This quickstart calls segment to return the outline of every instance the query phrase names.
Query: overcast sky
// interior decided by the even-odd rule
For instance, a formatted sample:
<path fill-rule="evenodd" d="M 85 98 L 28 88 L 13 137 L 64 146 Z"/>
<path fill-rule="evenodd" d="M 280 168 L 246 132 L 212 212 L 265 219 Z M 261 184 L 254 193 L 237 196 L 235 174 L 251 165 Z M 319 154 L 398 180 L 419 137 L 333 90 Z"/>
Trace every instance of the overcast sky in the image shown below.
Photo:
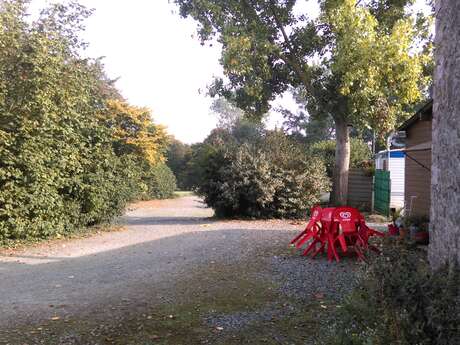
<path fill-rule="evenodd" d="M 190 143 L 202 141 L 216 124 L 216 120 L 209 110 L 212 100 L 205 96 L 206 87 L 215 75 L 222 75 L 222 69 L 218 62 L 220 51 L 218 46 L 201 46 L 195 35 L 196 25 L 193 20 L 180 18 L 174 5 L 165 0 L 79 0 L 81 4 L 96 10 L 93 15 L 87 22 L 87 29 L 83 37 L 90 45 L 87 52 L 88 56 L 93 57 L 105 56 L 106 71 L 111 78 L 120 78 L 116 85 L 131 104 L 152 108 L 154 121 L 166 125 L 170 133 L 183 142 Z M 301 1 L 301 11 L 313 14 L 317 13 L 316 0 Z M 32 0 L 32 13 L 51 1 L 48 0 Z M 273 115 L 270 120 L 270 126 L 281 125 L 280 116 Z M 287 106 L 294 107 L 291 100 L 279 101 Z"/>

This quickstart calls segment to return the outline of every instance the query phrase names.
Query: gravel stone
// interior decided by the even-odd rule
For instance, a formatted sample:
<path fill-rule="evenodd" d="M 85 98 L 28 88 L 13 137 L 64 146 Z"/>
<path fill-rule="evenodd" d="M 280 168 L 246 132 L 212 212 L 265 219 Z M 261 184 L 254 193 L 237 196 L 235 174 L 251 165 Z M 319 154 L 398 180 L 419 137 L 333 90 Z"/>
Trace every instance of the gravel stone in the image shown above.
<path fill-rule="evenodd" d="M 13 331 L 17 327 L 46 323 L 53 317 L 58 316 L 62 319 L 116 320 L 129 312 L 136 316 L 148 307 L 158 305 L 187 303 L 191 296 L 203 293 L 208 288 L 192 286 L 184 291 L 179 291 L 178 286 L 187 286 L 188 280 L 197 272 L 220 266 L 239 267 L 243 273 L 252 265 L 261 265 L 261 270 L 250 270 L 251 278 L 265 282 L 271 282 L 281 296 L 286 296 L 275 303 L 269 303 L 256 310 L 234 312 L 225 314 L 213 313 L 204 316 L 203 323 L 212 327 L 218 332 L 236 332 L 258 322 L 262 323 L 289 317 L 321 295 L 327 300 L 338 302 L 355 286 L 355 275 L 360 265 L 355 258 L 345 258 L 339 263 L 329 263 L 324 256 L 314 260 L 300 256 L 301 252 L 289 248 L 288 243 L 304 226 L 304 222 L 294 222 L 283 220 L 237 220 L 223 221 L 212 218 L 213 212 L 204 206 L 197 197 L 184 197 L 172 200 L 141 202 L 133 205 L 118 222 L 124 229 L 120 231 L 104 232 L 82 239 L 53 241 L 19 250 L 0 250 L 0 329 L 5 332 Z M 66 333 L 61 340 L 62 344 L 79 343 L 79 334 Z M 274 333 L 269 335 L 283 343 L 281 335 Z M 210 282 L 218 287 L 222 282 Z"/>

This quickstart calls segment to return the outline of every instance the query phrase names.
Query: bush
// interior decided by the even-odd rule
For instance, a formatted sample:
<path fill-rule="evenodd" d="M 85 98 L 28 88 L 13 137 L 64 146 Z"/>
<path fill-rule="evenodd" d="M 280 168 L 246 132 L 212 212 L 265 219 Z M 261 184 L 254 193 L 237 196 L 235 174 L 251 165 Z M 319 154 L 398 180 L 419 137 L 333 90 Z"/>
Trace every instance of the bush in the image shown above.
<path fill-rule="evenodd" d="M 181 190 L 190 190 L 192 187 L 188 179 L 187 169 L 187 165 L 191 158 L 192 154 L 192 146 L 183 143 L 176 139 L 172 138 L 168 147 L 166 155 L 167 159 L 166 163 L 172 171 L 176 177 L 177 181 L 177 187 Z"/>
<path fill-rule="evenodd" d="M 435 272 L 431 272 L 426 259 L 426 255 L 410 245 L 393 243 L 387 246 L 383 254 L 374 262 L 368 268 L 361 279 L 359 288 L 347 299 L 341 314 L 341 318 L 334 331 L 337 335 L 328 344 L 354 345 L 363 344 L 408 344 L 426 344 L 449 345 L 460 344 L 460 275 L 458 267 L 444 267 Z"/>
<path fill-rule="evenodd" d="M 173 173 L 169 167 L 164 163 L 159 163 L 154 166 L 150 168 L 147 167 L 146 173 L 143 174 L 142 180 L 147 187 L 146 193 L 144 194 L 144 198 L 149 199 L 164 199 L 173 197 L 176 189 L 176 179 Z"/>
<path fill-rule="evenodd" d="M 27 18 L 27 1 L 6 0 L 0 2 L 0 40 L 2 48 L 0 52 L 0 147 L 0 242 L 19 239 L 45 238 L 72 232 L 85 226 L 107 221 L 122 211 L 126 203 L 142 195 L 167 197 L 175 181 L 170 171 L 160 164 L 166 144 L 166 132 L 152 122 L 148 110 L 130 106 L 120 100 L 112 100 L 108 97 L 118 97 L 118 93 L 106 76 L 99 61 L 83 58 L 78 54 L 84 45 L 77 37 L 81 21 L 89 15 L 89 11 L 75 3 L 53 5 L 42 13 L 38 21 L 32 22 Z"/>
<path fill-rule="evenodd" d="M 229 142 L 219 145 L 207 146 L 206 153 L 200 155 L 203 177 L 197 192 L 203 196 L 206 203 L 215 210 L 217 216 L 224 217 L 283 218 L 298 218 L 305 214 L 305 210 L 319 202 L 319 196 L 322 191 L 328 191 L 329 183 L 325 173 L 325 168 L 321 161 L 306 161 L 304 150 L 280 132 L 265 132 L 263 136 L 248 143 Z"/>
<path fill-rule="evenodd" d="M 137 157 L 131 156 L 125 156 L 121 158 L 110 154 L 106 159 L 94 164 L 93 169 L 86 171 L 81 180 L 75 186 L 75 194 L 76 200 L 80 206 L 78 215 L 79 223 L 69 230 L 73 231 L 77 228 L 109 221 L 115 216 L 121 214 L 127 203 L 137 198 L 143 192 L 141 181 L 142 173 L 137 161 Z"/>

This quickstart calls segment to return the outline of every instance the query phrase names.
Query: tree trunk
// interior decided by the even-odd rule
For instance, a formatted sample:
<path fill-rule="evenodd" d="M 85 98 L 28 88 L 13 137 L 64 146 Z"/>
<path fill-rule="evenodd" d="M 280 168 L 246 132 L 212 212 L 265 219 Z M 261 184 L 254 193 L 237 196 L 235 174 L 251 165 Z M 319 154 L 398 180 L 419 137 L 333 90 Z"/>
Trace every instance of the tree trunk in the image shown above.
<path fill-rule="evenodd" d="M 350 144 L 349 131 L 346 120 L 338 118 L 340 119 L 335 119 L 336 139 L 335 164 L 333 174 L 333 185 L 331 197 L 331 203 L 334 205 L 347 205 L 348 189 L 348 178 L 350 158 Z"/>
<path fill-rule="evenodd" d="M 460 98 L 458 94 L 460 87 L 460 0 L 437 0 L 436 5 L 436 65 L 434 85 L 434 103 L 432 143 L 431 214 L 429 257 L 432 268 L 435 269 L 447 262 L 452 263 L 457 260 L 460 262 Z"/>

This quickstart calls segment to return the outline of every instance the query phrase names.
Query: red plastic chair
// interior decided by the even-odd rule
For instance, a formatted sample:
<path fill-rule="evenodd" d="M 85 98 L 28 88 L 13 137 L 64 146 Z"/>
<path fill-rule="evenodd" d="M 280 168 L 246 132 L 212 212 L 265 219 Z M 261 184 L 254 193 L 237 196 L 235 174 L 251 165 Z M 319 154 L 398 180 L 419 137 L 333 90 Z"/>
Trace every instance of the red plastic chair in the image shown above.
<path fill-rule="evenodd" d="M 315 233 L 317 233 L 320 229 L 320 222 L 322 210 L 320 206 L 316 206 L 311 209 L 311 216 L 307 225 L 304 231 L 303 231 L 290 242 L 290 244 L 295 244 L 298 249 L 306 242 L 313 237 Z"/>
<path fill-rule="evenodd" d="M 362 234 L 359 230 L 364 219 L 357 209 L 350 207 L 339 207 L 334 210 L 333 215 L 334 228 L 333 230 L 328 238 L 328 257 L 331 261 L 333 256 L 338 263 L 340 260 L 335 245 L 338 241 L 343 253 L 347 252 L 349 246 L 353 246 L 354 249 L 359 258 L 363 260 L 365 259 L 363 252 L 367 246 L 367 242 L 362 238 Z"/>
<path fill-rule="evenodd" d="M 320 230 L 313 236 L 313 240 L 310 244 L 305 250 L 302 255 L 305 256 L 309 254 L 312 250 L 312 258 L 314 258 L 318 253 L 323 252 L 328 239 L 329 234 L 333 223 L 332 219 L 332 215 L 335 208 L 324 208 L 321 212 L 320 222 L 321 226 Z"/>
<path fill-rule="evenodd" d="M 375 246 L 371 244 L 369 244 L 369 238 L 372 236 L 385 237 L 385 234 L 381 232 L 374 229 L 370 228 L 366 225 L 365 220 L 363 216 L 361 216 L 359 229 L 360 235 L 364 242 L 365 247 L 370 249 L 377 253 L 380 253 L 380 250 Z"/>
<path fill-rule="evenodd" d="M 365 260 L 364 252 L 368 249 L 378 252 L 380 252 L 378 248 L 368 243 L 371 236 L 385 236 L 384 234 L 367 226 L 364 218 L 357 209 L 350 207 L 326 208 L 322 209 L 318 206 L 311 209 L 311 217 L 304 231 L 303 231 L 291 241 L 291 244 L 295 244 L 297 248 L 301 248 L 306 242 L 310 241 L 307 247 L 302 254 L 304 256 L 311 254 L 313 259 L 319 252 L 324 253 L 327 245 L 327 255 L 330 262 L 334 259 L 339 263 L 340 260 L 336 246 L 337 242 L 340 247 L 342 252 L 346 253 L 350 247 L 353 247 L 357 255 L 360 259 Z"/>

